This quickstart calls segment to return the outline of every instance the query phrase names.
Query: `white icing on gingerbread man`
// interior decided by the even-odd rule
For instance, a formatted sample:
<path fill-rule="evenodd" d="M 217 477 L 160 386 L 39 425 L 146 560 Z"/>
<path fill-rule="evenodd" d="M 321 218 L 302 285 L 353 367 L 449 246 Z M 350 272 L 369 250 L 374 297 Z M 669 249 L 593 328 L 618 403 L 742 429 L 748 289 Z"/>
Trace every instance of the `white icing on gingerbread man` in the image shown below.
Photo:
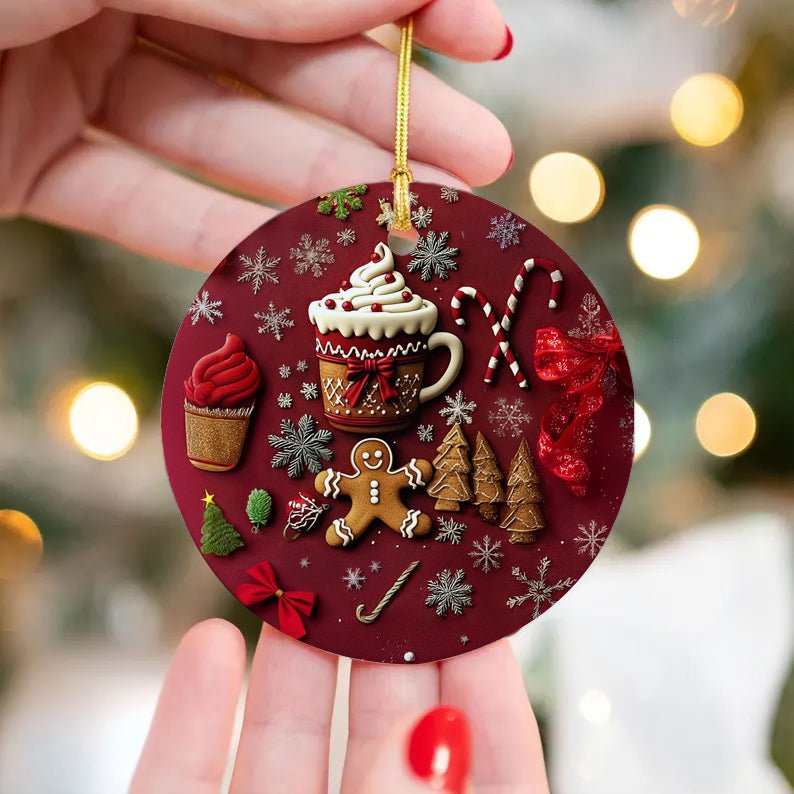
<path fill-rule="evenodd" d="M 406 489 L 416 490 L 425 488 L 433 473 L 433 465 L 427 460 L 413 458 L 403 467 L 392 470 L 393 460 L 391 447 L 380 439 L 368 438 L 357 443 L 350 454 L 354 472 L 347 475 L 330 468 L 318 474 L 315 480 L 315 489 L 325 497 L 337 498 L 344 495 L 352 499 L 351 509 L 345 517 L 334 520 L 326 533 L 327 544 L 334 546 L 347 546 L 356 541 L 374 521 L 379 520 L 404 538 L 427 535 L 432 527 L 432 519 L 421 511 L 409 508 L 401 501 L 400 492 Z"/>

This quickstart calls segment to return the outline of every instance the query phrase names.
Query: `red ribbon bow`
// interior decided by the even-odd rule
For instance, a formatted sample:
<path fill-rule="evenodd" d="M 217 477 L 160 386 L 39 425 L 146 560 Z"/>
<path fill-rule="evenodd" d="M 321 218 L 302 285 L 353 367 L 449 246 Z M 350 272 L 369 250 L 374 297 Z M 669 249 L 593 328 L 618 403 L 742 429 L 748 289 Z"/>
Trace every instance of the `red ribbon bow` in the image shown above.
<path fill-rule="evenodd" d="M 246 606 L 261 602 L 273 596 L 278 598 L 279 627 L 282 632 L 296 639 L 302 639 L 307 633 L 300 614 L 309 616 L 314 608 L 316 593 L 301 591 L 283 591 L 277 583 L 272 565 L 264 560 L 250 568 L 245 572 L 257 582 L 240 584 L 235 592 L 236 597 Z"/>
<path fill-rule="evenodd" d="M 542 418 L 537 450 L 540 461 L 558 477 L 565 480 L 575 495 L 585 495 L 591 470 L 582 455 L 580 435 L 589 417 L 601 409 L 605 402 L 604 379 L 611 368 L 626 385 L 631 385 L 631 377 L 624 347 L 616 329 L 584 339 L 569 337 L 557 328 L 540 328 L 536 333 L 534 363 L 537 374 L 542 380 L 559 383 L 564 390 L 547 407 Z"/>
<path fill-rule="evenodd" d="M 355 406 L 360 400 L 366 385 L 371 375 L 376 375 L 381 399 L 385 403 L 398 398 L 398 392 L 394 385 L 396 374 L 394 357 L 387 356 L 382 358 L 348 359 L 346 377 L 350 384 L 345 391 L 345 396 L 351 406 Z"/>

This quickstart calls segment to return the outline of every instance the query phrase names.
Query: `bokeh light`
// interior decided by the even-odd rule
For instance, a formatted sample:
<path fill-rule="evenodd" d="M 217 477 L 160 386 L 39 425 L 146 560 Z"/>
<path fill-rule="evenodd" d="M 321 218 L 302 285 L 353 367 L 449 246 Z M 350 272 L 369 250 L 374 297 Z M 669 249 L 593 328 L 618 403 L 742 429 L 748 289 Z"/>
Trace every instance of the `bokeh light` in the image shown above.
<path fill-rule="evenodd" d="M 585 720 L 593 724 L 603 724 L 609 721 L 612 711 L 612 707 L 611 702 L 605 693 L 597 689 L 591 689 L 586 691 L 580 700 L 578 706 L 579 711 Z"/>
<path fill-rule="evenodd" d="M 74 442 L 83 453 L 97 460 L 113 460 L 122 456 L 132 447 L 138 435 L 138 415 L 130 397 L 120 388 L 110 383 L 96 382 L 88 385 L 78 391 L 71 404 L 69 412 L 69 428 Z"/>
<path fill-rule="evenodd" d="M 672 0 L 674 9 L 681 17 L 695 20 L 705 27 L 720 25 L 732 17 L 738 6 L 740 0 Z"/>
<path fill-rule="evenodd" d="M 529 185 L 532 197 L 539 210 L 545 215 L 553 220 L 565 223 L 575 223 L 585 221 L 597 213 L 604 200 L 604 181 L 601 173 L 595 164 L 585 157 L 571 152 L 557 152 L 546 155 L 536 162 L 530 172 Z"/>
<path fill-rule="evenodd" d="M 639 403 L 635 402 L 634 405 L 634 460 L 637 461 L 644 455 L 650 443 L 652 432 L 650 419 L 646 411 Z"/>
<path fill-rule="evenodd" d="M 737 130 L 741 122 L 744 108 L 741 94 L 735 84 L 723 75 L 711 73 L 696 74 L 686 80 L 674 94 L 670 108 L 671 120 L 678 134 L 685 140 L 695 145 L 705 147 L 717 145 L 725 140 Z"/>
<path fill-rule="evenodd" d="M 678 278 L 689 270 L 696 260 L 700 249 L 700 237 L 696 226 L 686 214 L 674 207 L 663 205 L 654 205 L 641 210 L 633 219 L 629 231 L 629 246 L 631 254 L 638 268 L 646 274 L 654 278 L 664 280 Z"/>
<path fill-rule="evenodd" d="M 706 451 L 716 456 L 725 457 L 738 455 L 749 447 L 755 436 L 757 423 L 753 410 L 746 400 L 734 393 L 727 392 L 714 395 L 705 401 L 699 409 L 696 420 L 696 433 L 699 441 Z"/>
<path fill-rule="evenodd" d="M 42 556 L 43 546 L 42 536 L 35 522 L 27 515 L 18 510 L 0 510 L 0 580 L 16 580 L 26 576 L 36 569 Z"/>

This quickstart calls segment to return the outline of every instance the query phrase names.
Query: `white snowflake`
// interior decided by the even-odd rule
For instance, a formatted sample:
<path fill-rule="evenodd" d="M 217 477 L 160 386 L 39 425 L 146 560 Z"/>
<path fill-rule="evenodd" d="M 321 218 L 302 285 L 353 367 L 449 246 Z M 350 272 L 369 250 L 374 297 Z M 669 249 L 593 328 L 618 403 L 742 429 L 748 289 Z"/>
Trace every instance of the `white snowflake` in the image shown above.
<path fill-rule="evenodd" d="M 291 394 L 282 392 L 278 395 L 277 399 L 277 403 L 280 408 L 284 409 L 288 409 L 292 407 L 293 403 L 293 398 Z"/>
<path fill-rule="evenodd" d="M 458 248 L 448 246 L 449 232 L 442 232 L 438 234 L 434 231 L 429 231 L 424 237 L 420 235 L 408 266 L 410 272 L 419 272 L 422 280 L 429 281 L 435 276 L 443 280 L 448 279 L 450 271 L 457 271 L 458 266 L 454 259 L 459 253 Z"/>
<path fill-rule="evenodd" d="M 526 228 L 527 224 L 523 223 L 510 212 L 507 212 L 501 215 L 493 217 L 490 222 L 492 229 L 485 239 L 490 239 L 495 241 L 499 244 L 500 249 L 504 250 L 511 246 L 520 244 L 520 239 L 519 232 Z"/>
<path fill-rule="evenodd" d="M 493 542 L 487 534 L 481 541 L 473 541 L 473 551 L 469 552 L 469 556 L 473 558 L 473 564 L 475 568 L 482 567 L 482 572 L 486 574 L 500 567 L 500 559 L 505 555 L 499 550 L 502 545 L 501 541 Z"/>
<path fill-rule="evenodd" d="M 289 308 L 278 309 L 272 300 L 268 305 L 267 311 L 261 312 L 256 312 L 254 315 L 255 319 L 262 320 L 262 325 L 257 329 L 260 334 L 272 333 L 277 341 L 281 341 L 284 335 L 284 329 L 294 327 L 294 321 L 288 317 L 291 312 Z"/>
<path fill-rule="evenodd" d="M 311 564 L 310 558 L 306 557 L 302 557 L 299 562 L 299 564 L 300 568 L 305 569 L 309 568 Z"/>
<path fill-rule="evenodd" d="M 291 376 L 292 372 L 291 367 L 288 365 L 284 364 L 279 367 L 279 373 L 282 379 L 287 379 Z"/>
<path fill-rule="evenodd" d="M 463 614 L 463 608 L 472 606 L 471 592 L 474 587 L 464 583 L 465 575 L 464 571 L 460 569 L 454 572 L 450 569 L 445 569 L 437 574 L 435 578 L 428 581 L 428 595 L 425 601 L 426 606 L 435 607 L 436 615 L 444 618 L 450 611 L 458 615 Z"/>
<path fill-rule="evenodd" d="M 550 606 L 559 598 L 557 594 L 568 589 L 574 584 L 575 580 L 569 577 L 552 583 L 547 581 L 547 575 L 551 562 L 548 557 L 544 557 L 538 565 L 537 579 L 532 580 L 526 573 L 517 566 L 512 568 L 512 574 L 518 581 L 526 586 L 526 592 L 520 595 L 512 596 L 507 600 L 506 605 L 511 609 L 528 601 L 533 601 L 532 617 L 537 618 L 546 607 Z"/>
<path fill-rule="evenodd" d="M 319 386 L 315 383 L 303 383 L 300 390 L 301 395 L 307 400 L 316 400 L 319 396 Z"/>
<path fill-rule="evenodd" d="M 612 320 L 602 324 L 601 316 L 602 308 L 597 296 L 593 293 L 586 293 L 584 296 L 580 305 L 580 312 L 577 318 L 579 322 L 579 326 L 568 331 L 568 335 L 577 338 L 589 338 L 596 335 L 610 333 L 613 329 L 614 325 Z"/>
<path fill-rule="evenodd" d="M 436 535 L 435 540 L 438 542 L 448 542 L 454 545 L 459 545 L 463 534 L 467 529 L 466 525 L 449 517 L 441 517 L 439 520 L 439 530 Z"/>
<path fill-rule="evenodd" d="M 464 635 L 460 635 L 460 641 L 461 645 L 467 645 L 470 641 L 468 635 L 462 634 Z"/>
<path fill-rule="evenodd" d="M 588 554 L 593 560 L 601 549 L 609 533 L 609 528 L 605 525 L 599 525 L 597 521 L 594 519 L 587 524 L 578 524 L 579 533 L 573 540 L 579 545 L 578 554 Z"/>
<path fill-rule="evenodd" d="M 376 222 L 379 226 L 383 226 L 390 230 L 393 228 L 395 220 L 395 212 L 390 202 L 384 199 L 379 200 L 380 213 L 376 218 Z"/>
<path fill-rule="evenodd" d="M 428 208 L 421 206 L 412 212 L 411 219 L 415 227 L 419 229 L 427 228 L 432 223 L 433 213 L 432 208 Z"/>
<path fill-rule="evenodd" d="M 377 573 L 381 571 L 382 567 L 382 562 L 374 560 L 369 564 L 369 569 L 371 573 Z"/>
<path fill-rule="evenodd" d="M 434 438 L 434 426 L 429 424 L 420 424 L 417 428 L 417 434 L 419 441 L 427 443 L 433 442 Z"/>
<path fill-rule="evenodd" d="M 337 232 L 337 243 L 342 246 L 346 247 L 356 242 L 357 238 L 355 230 L 348 228 L 342 230 Z"/>
<path fill-rule="evenodd" d="M 221 319 L 223 314 L 220 308 L 222 305 L 222 300 L 211 300 L 208 290 L 203 290 L 200 295 L 196 297 L 190 306 L 188 312 L 192 318 L 191 324 L 194 326 L 202 319 L 206 320 L 213 326 L 216 319 Z"/>
<path fill-rule="evenodd" d="M 532 420 L 532 415 L 524 410 L 524 399 L 516 398 L 511 401 L 501 396 L 495 403 L 495 410 L 489 412 L 489 419 L 495 435 L 502 437 L 510 436 L 515 438 L 522 434 L 524 425 L 528 425 Z"/>
<path fill-rule="evenodd" d="M 290 258 L 295 261 L 295 273 L 301 275 L 310 271 L 315 278 L 321 278 L 325 272 L 325 266 L 334 263 L 335 259 L 334 255 L 329 249 L 330 243 L 328 239 L 320 238 L 315 242 L 309 233 L 301 234 L 299 245 L 290 249 Z"/>
<path fill-rule="evenodd" d="M 362 572 L 360 568 L 347 568 L 346 574 L 342 577 L 342 581 L 346 584 L 346 590 L 361 590 L 363 584 L 366 580 L 366 576 Z"/>
<path fill-rule="evenodd" d="M 253 257 L 243 254 L 238 257 L 244 268 L 244 272 L 238 277 L 237 282 L 250 282 L 254 294 L 257 294 L 264 283 L 279 284 L 279 278 L 275 270 L 282 258 L 269 256 L 265 248 L 260 246 Z"/>
<path fill-rule="evenodd" d="M 468 402 L 462 390 L 458 390 L 454 397 L 445 396 L 446 406 L 439 411 L 439 415 L 447 420 L 447 425 L 464 424 L 472 424 L 471 412 L 477 409 L 477 405 L 473 400 Z"/>
<path fill-rule="evenodd" d="M 443 186 L 441 189 L 441 198 L 447 203 L 457 203 L 460 197 L 457 189 L 451 187 Z"/>
<path fill-rule="evenodd" d="M 306 359 L 302 359 L 297 361 L 296 366 L 296 371 L 301 373 L 308 370 L 308 363 Z"/>
<path fill-rule="evenodd" d="M 298 421 L 297 427 L 290 419 L 282 419 L 280 425 L 281 435 L 270 434 L 268 438 L 269 444 L 277 451 L 270 462 L 274 468 L 286 467 L 289 478 L 300 478 L 306 469 L 315 474 L 322 470 L 322 461 L 330 461 L 334 454 L 326 445 L 334 438 L 330 431 L 316 428 L 315 419 L 306 413 Z"/>

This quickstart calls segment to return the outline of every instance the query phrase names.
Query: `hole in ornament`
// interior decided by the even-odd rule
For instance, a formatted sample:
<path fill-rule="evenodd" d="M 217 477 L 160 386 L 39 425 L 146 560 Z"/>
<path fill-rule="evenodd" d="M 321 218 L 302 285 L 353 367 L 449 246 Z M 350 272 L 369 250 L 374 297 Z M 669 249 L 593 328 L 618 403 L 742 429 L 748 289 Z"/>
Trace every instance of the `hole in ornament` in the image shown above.
<path fill-rule="evenodd" d="M 412 227 L 406 231 L 394 230 L 390 231 L 387 242 L 390 249 L 397 255 L 402 256 L 411 254 L 415 251 L 417 243 L 419 239 L 419 235 L 416 228 Z"/>

